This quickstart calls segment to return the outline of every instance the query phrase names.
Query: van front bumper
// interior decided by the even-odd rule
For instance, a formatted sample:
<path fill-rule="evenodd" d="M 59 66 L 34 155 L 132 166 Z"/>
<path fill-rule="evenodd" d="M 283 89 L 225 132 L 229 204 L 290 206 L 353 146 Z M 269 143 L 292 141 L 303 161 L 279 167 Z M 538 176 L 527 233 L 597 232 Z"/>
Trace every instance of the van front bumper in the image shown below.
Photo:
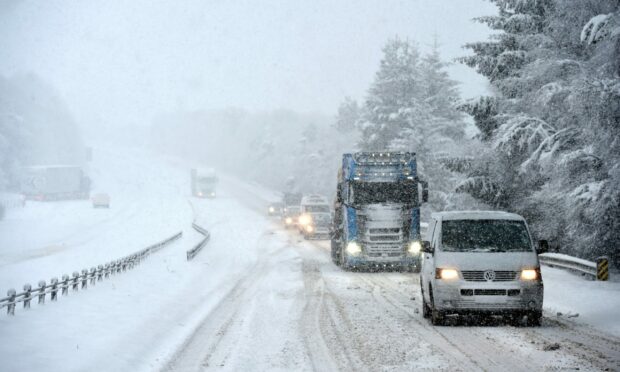
<path fill-rule="evenodd" d="M 452 283 L 437 280 L 433 289 L 433 296 L 435 308 L 444 312 L 485 312 L 496 313 L 522 311 L 542 311 L 544 292 L 544 286 L 542 282 L 526 282 L 522 281 L 500 282 L 470 282 L 460 281 Z"/>

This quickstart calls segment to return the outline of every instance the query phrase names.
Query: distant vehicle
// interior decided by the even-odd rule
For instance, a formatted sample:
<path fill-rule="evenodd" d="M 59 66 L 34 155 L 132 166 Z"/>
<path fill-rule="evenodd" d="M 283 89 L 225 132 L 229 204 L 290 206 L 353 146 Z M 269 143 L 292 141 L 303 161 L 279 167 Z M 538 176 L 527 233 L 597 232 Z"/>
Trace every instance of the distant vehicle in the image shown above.
<path fill-rule="evenodd" d="M 316 238 L 328 238 L 330 233 L 331 219 L 331 214 L 330 207 L 326 198 L 320 195 L 309 195 L 303 197 L 300 204 L 300 215 L 298 221 L 298 227 L 305 239 Z"/>
<path fill-rule="evenodd" d="M 284 204 L 280 202 L 274 202 L 269 205 L 268 210 L 268 215 L 271 216 L 281 216 L 283 212 L 284 206 Z"/>
<path fill-rule="evenodd" d="M 191 190 L 192 196 L 200 198 L 216 198 L 216 188 L 218 181 L 217 175 L 214 169 L 210 168 L 205 169 L 191 169 Z"/>
<path fill-rule="evenodd" d="M 98 194 L 94 194 L 91 198 L 92 202 L 94 208 L 109 208 L 110 206 L 110 197 L 108 194 L 104 193 L 96 193 Z"/>
<path fill-rule="evenodd" d="M 540 325 L 543 305 L 543 285 L 537 253 L 543 253 L 547 241 L 540 241 L 538 250 L 534 249 L 527 225 L 523 217 L 510 213 L 491 211 L 465 211 L 463 212 L 444 212 L 433 214 L 429 227 L 430 241 L 424 241 L 421 278 L 423 316 L 430 319 L 434 325 L 442 324 L 446 315 L 465 313 L 497 314 L 508 315 L 519 321 L 526 315 L 528 325 Z"/>
<path fill-rule="evenodd" d="M 299 206 L 301 202 L 302 198 L 302 193 L 286 192 L 283 195 L 282 201 L 284 205 L 284 207 L 293 206 Z"/>
<path fill-rule="evenodd" d="M 26 199 L 44 201 L 52 200 L 75 199 L 88 199 L 90 191 L 90 179 L 84 175 L 82 168 L 76 165 L 42 165 L 38 166 L 23 167 L 20 179 L 20 190 Z"/>
<path fill-rule="evenodd" d="M 353 154 L 343 154 L 342 168 L 338 172 L 338 186 L 336 196 L 331 248 L 332 260 L 344 269 L 356 268 L 391 267 L 415 271 L 419 270 L 421 242 L 420 233 L 420 205 L 428 199 L 427 183 L 418 179 L 415 153 L 405 152 L 360 152 Z M 420 184 L 422 188 L 422 198 L 418 194 Z"/>
<path fill-rule="evenodd" d="M 288 206 L 284 207 L 282 215 L 282 220 L 286 228 L 293 228 L 298 226 L 299 221 L 298 221 L 301 209 L 300 206 Z"/>

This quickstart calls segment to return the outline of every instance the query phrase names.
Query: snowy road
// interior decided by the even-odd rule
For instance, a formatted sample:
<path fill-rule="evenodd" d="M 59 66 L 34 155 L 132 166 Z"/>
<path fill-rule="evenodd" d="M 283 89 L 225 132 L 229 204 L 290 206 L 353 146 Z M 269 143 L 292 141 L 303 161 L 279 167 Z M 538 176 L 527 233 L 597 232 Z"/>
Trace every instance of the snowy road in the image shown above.
<path fill-rule="evenodd" d="M 0 257 L 0 281 L 5 289 L 9 285 L 55 274 L 96 261 L 106 261 L 152 242 L 173 230 L 184 229 L 184 238 L 152 256 L 140 267 L 50 304 L 17 311 L 15 317 L 0 316 L 0 370 L 57 371 L 103 370 L 165 371 L 224 370 L 477 370 L 620 370 L 620 332 L 616 313 L 620 289 L 618 283 L 589 282 L 555 269 L 543 269 L 546 287 L 545 317 L 541 328 L 514 327 L 501 324 L 482 326 L 465 325 L 434 327 L 421 315 L 418 276 L 414 274 L 344 272 L 330 262 L 328 241 L 304 241 L 296 232 L 284 230 L 277 220 L 266 217 L 265 206 L 277 196 L 257 186 L 223 176 L 216 200 L 187 200 L 187 166 L 166 161 L 151 165 L 140 162 L 117 169 L 105 189 L 114 190 L 115 200 L 128 202 L 106 216 L 78 203 L 41 205 L 23 211 L 3 227 L 25 229 L 34 222 L 45 225 L 47 207 L 84 223 L 55 230 L 56 222 L 39 228 L 34 236 L 21 236 L 13 232 L 3 240 L 20 242 L 28 248 L 24 251 L 6 246 Z M 193 261 L 185 261 L 185 251 L 201 239 L 190 227 L 193 219 L 211 232 L 211 241 Z M 34 254 L 39 248 L 57 240 L 65 249 L 51 250 L 37 258 Z M 554 314 L 559 311 L 581 311 L 578 319 Z M 129 158 L 121 155 L 107 162 L 116 165 L 115 159 Z M 544 349 L 557 342 L 558 350 Z M 140 180 L 129 177 L 138 172 Z"/>
<path fill-rule="evenodd" d="M 182 371 L 209 368 L 228 370 L 402 370 L 425 369 L 464 370 L 559 370 L 570 369 L 593 370 L 620 370 L 620 338 L 600 332 L 590 327 L 547 315 L 541 328 L 512 327 L 501 323 L 484 326 L 456 326 L 434 327 L 418 311 L 420 307 L 419 279 L 417 275 L 396 273 L 363 273 L 343 272 L 330 262 L 327 242 L 303 242 L 297 233 L 283 230 L 274 221 L 256 243 L 257 261 L 177 350 L 164 369 Z M 232 183 L 226 187 L 237 199 L 261 213 L 265 204 L 258 195 L 249 192 L 247 187 Z M 545 351 L 546 347 L 556 342 L 560 349 Z"/>

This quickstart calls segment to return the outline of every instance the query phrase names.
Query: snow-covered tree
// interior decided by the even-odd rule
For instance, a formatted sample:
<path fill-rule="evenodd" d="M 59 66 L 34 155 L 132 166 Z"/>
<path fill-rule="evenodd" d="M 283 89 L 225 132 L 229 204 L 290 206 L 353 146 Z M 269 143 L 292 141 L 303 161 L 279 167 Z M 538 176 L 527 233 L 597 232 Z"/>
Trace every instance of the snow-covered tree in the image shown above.
<path fill-rule="evenodd" d="M 605 0 L 490 0 L 498 6 L 498 15 L 477 19 L 498 32 L 487 41 L 465 45 L 475 53 L 461 60 L 488 78 L 498 92 L 497 96 L 467 103 L 460 108 L 472 115 L 488 148 L 479 155 L 466 170 L 470 177 L 458 187 L 485 202 L 525 214 L 538 236 L 551 239 L 568 252 L 591 258 L 600 253 L 613 254 L 618 261 L 618 248 L 620 244 L 620 234 L 608 227 L 619 225 L 618 163 L 620 159 L 620 91 L 619 74 L 620 48 L 618 22 L 619 3 Z"/>
<path fill-rule="evenodd" d="M 357 102 L 349 97 L 345 97 L 344 101 L 339 106 L 334 126 L 340 133 L 347 134 L 352 132 L 356 129 L 356 125 L 360 118 L 361 112 L 360 108 Z"/>

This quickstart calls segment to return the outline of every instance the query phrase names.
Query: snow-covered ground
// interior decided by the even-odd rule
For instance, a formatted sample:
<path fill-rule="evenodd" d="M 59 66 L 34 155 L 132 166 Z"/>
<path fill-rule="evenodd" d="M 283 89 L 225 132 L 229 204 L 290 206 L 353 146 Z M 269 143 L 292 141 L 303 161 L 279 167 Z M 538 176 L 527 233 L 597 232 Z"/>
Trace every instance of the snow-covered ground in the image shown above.
<path fill-rule="evenodd" d="M 18 307 L 15 317 L 0 315 L 0 356 L 3 370 L 66 371 L 90 370 L 191 370 L 212 369 L 237 370 L 382 370 L 440 369 L 447 370 L 580 370 L 620 369 L 620 321 L 615 316 L 619 305 L 620 282 L 591 282 L 557 269 L 543 268 L 545 283 L 545 315 L 542 328 L 523 328 L 504 325 L 434 327 L 421 316 L 418 276 L 413 274 L 343 272 L 330 262 L 327 242 L 302 240 L 296 233 L 282 229 L 276 219 L 266 218 L 266 206 L 278 193 L 223 175 L 216 200 L 189 199 L 189 170 L 175 159 L 160 159 L 141 150 L 101 149 L 94 165 L 95 187 L 112 195 L 111 210 L 93 210 L 88 202 L 30 203 L 0 223 L 0 290 L 98 264 L 125 255 L 182 229 L 185 237 L 148 258 L 137 268 L 50 303 L 25 311 Z M 185 259 L 185 252 L 201 239 L 190 227 L 193 220 L 211 232 L 211 240 L 192 262 Z M 558 342 L 557 351 L 544 348 Z"/>

